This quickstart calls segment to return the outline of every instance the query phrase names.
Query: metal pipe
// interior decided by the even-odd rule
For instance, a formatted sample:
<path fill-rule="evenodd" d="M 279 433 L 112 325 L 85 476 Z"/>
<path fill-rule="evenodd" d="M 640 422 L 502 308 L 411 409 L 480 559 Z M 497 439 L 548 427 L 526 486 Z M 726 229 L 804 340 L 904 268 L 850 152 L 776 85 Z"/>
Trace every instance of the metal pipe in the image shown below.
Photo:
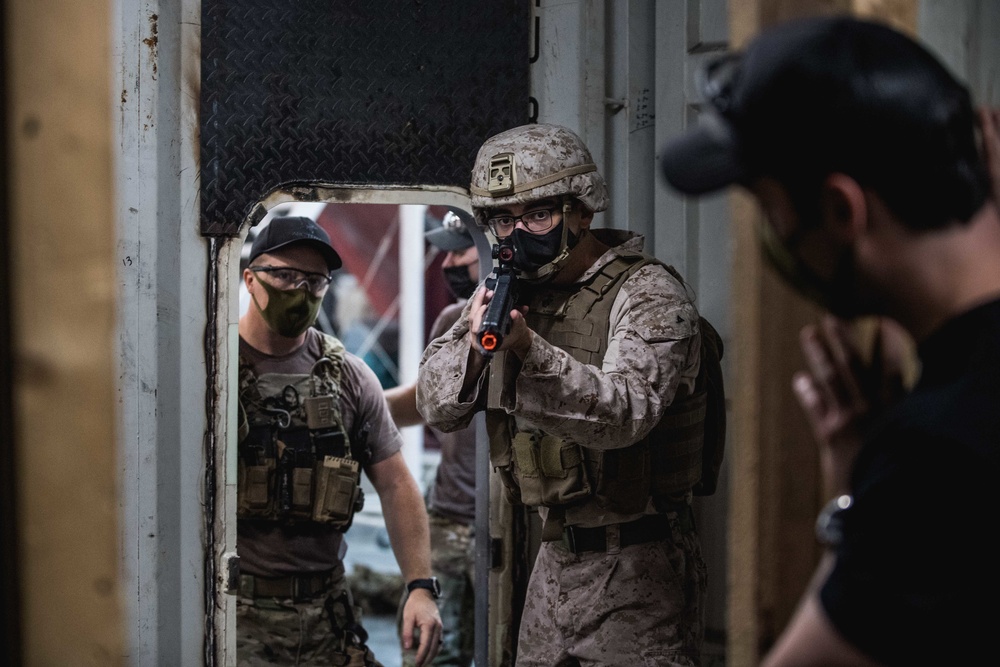
<path fill-rule="evenodd" d="M 425 346 L 424 325 L 424 258 L 425 254 L 424 223 L 427 205 L 400 205 L 399 210 L 399 261 L 400 265 L 399 306 L 399 385 L 404 386 L 416 381 L 419 362 Z M 423 493 L 425 487 L 422 468 L 423 450 L 423 426 L 414 426 L 402 429 L 404 459 Z"/>

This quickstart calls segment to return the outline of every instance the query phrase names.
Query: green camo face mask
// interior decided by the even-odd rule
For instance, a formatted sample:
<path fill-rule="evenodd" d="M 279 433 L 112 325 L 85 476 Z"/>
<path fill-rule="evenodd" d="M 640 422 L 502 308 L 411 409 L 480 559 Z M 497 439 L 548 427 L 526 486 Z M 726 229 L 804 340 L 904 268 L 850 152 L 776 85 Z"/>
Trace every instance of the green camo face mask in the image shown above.
<path fill-rule="evenodd" d="M 254 304 L 270 328 L 279 335 L 290 338 L 296 338 L 308 329 L 315 322 L 323 297 L 312 295 L 308 291 L 300 289 L 285 291 L 279 290 L 263 281 L 259 280 L 268 295 L 268 302 L 266 307 L 262 309 L 253 296 Z"/>

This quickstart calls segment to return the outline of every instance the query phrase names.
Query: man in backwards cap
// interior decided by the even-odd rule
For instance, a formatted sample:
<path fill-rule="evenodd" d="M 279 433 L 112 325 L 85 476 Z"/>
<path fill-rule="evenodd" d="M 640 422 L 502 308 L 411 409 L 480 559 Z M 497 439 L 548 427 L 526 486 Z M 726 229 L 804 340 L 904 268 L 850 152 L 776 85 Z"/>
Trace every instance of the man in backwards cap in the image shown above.
<path fill-rule="evenodd" d="M 241 570 L 237 620 L 238 664 L 377 665 L 344 580 L 344 534 L 364 501 L 358 481 L 363 469 L 379 494 L 394 552 L 410 593 L 403 612 L 403 644 L 413 644 L 415 629 L 420 631 L 417 665 L 431 661 L 438 648 L 441 624 L 435 601 L 439 591 L 430 571 L 427 520 L 418 488 L 401 457 L 401 438 L 390 418 L 377 377 L 361 360 L 345 351 L 340 341 L 311 327 L 340 260 L 325 232 L 308 217 L 274 218 L 254 241 L 243 279 L 252 303 L 239 322 L 239 395 L 241 412 L 238 489 L 238 548 Z"/>
<path fill-rule="evenodd" d="M 702 194 L 736 182 L 752 191 L 764 211 L 759 237 L 766 257 L 789 283 L 842 319 L 869 313 L 895 319 L 917 342 L 923 375 L 910 393 L 880 391 L 893 376 L 890 330 L 884 322 L 880 350 L 884 364 L 863 365 L 846 323 L 832 316 L 801 332 L 807 368 L 792 383 L 820 444 L 823 479 L 834 496 L 817 520 L 817 537 L 828 548 L 811 586 L 765 665 L 979 665 L 995 653 L 994 636 L 1000 620 L 995 601 L 1000 595 L 997 541 L 991 531 L 1000 502 L 1000 220 L 974 136 L 975 118 L 967 91 L 927 51 L 903 35 L 879 25 L 842 17 L 795 21 L 764 33 L 744 51 L 709 65 L 704 89 L 710 109 L 705 124 L 665 146 L 661 163 L 667 180 L 683 193 Z M 983 114 L 984 130 L 996 160 L 995 117 Z"/>

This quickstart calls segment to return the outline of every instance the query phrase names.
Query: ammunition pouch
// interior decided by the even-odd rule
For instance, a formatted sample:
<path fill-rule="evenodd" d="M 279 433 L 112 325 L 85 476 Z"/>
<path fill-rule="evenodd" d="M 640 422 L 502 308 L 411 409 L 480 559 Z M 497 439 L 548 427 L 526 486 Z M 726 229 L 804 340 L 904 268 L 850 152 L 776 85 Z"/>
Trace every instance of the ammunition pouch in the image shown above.
<path fill-rule="evenodd" d="M 241 359 L 240 370 L 240 408 L 247 421 L 246 428 L 241 427 L 238 464 L 237 517 L 289 522 L 310 520 L 345 532 L 350 526 L 355 513 L 363 507 L 364 497 L 360 485 L 362 462 L 353 452 L 341 418 L 339 386 L 344 353 L 342 345 L 331 337 L 323 337 L 324 356 L 317 361 L 308 375 L 290 375 L 268 374 L 258 377 L 252 367 Z"/>
<path fill-rule="evenodd" d="M 357 460 L 347 458 L 327 456 L 321 461 L 316 463 L 314 475 L 315 487 L 311 518 L 314 521 L 331 524 L 341 530 L 346 531 L 352 523 L 354 514 L 362 509 L 364 502 L 364 495 L 360 485 L 360 466 Z"/>
<path fill-rule="evenodd" d="M 541 505 L 549 507 L 567 506 L 588 498 L 593 491 L 585 469 L 582 447 L 551 435 L 520 432 L 514 436 L 511 448 L 512 455 L 513 477 L 517 480 L 521 501 L 529 505 Z"/>
<path fill-rule="evenodd" d="M 547 434 L 524 432 L 509 433 L 513 430 L 512 419 L 506 415 L 488 414 L 487 424 L 493 424 L 490 432 L 491 462 L 503 482 L 508 500 L 515 503 L 554 508 L 572 506 L 592 498 L 601 509 L 621 514 L 635 514 L 645 511 L 650 501 L 675 496 L 690 490 L 701 477 L 706 405 L 706 394 L 700 393 L 670 406 L 654 429 L 642 440 L 626 448 L 607 450 L 589 449 Z"/>
<path fill-rule="evenodd" d="M 238 508 L 237 513 L 239 518 L 269 517 L 274 514 L 273 500 L 274 496 L 272 490 L 275 484 L 275 463 L 273 459 L 265 460 L 262 465 L 248 465 L 241 456 L 238 465 Z"/>
<path fill-rule="evenodd" d="M 250 465 L 248 457 L 240 456 L 238 467 L 238 518 L 252 518 L 293 521 L 308 520 L 330 525 L 345 532 L 352 522 L 354 514 L 363 507 L 364 495 L 360 485 L 361 465 L 356 459 L 340 456 L 325 456 L 318 458 L 309 450 L 298 450 L 285 446 L 279 458 L 263 458 Z"/>

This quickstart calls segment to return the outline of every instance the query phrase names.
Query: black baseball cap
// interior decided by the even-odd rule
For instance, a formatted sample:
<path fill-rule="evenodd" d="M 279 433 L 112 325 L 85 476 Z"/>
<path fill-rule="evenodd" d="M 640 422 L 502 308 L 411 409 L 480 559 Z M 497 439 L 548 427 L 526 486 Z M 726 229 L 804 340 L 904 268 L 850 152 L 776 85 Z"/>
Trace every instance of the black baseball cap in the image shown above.
<path fill-rule="evenodd" d="M 434 218 L 428 218 L 425 233 L 425 239 L 434 246 L 446 252 L 463 250 L 474 245 L 474 241 L 461 214 L 453 209 L 445 214 L 441 221 Z M 465 219 L 470 219 L 466 213 Z"/>
<path fill-rule="evenodd" d="M 323 257 L 327 264 L 330 271 L 336 270 L 342 266 L 341 258 L 331 245 L 329 236 L 321 227 L 308 217 L 279 217 L 271 220 L 255 239 L 252 245 L 248 261 L 251 264 L 259 255 L 271 252 L 292 244 L 303 243 L 313 246 Z"/>
<path fill-rule="evenodd" d="M 795 20 L 764 31 L 741 53 L 728 54 L 711 62 L 703 72 L 701 84 L 706 103 L 696 128 L 668 142 L 661 151 L 661 168 L 666 179 L 675 189 L 688 194 L 704 194 L 732 184 L 747 184 L 756 176 L 843 171 L 861 182 L 878 183 L 894 178 L 917 191 L 945 191 L 957 179 L 954 170 L 974 169 L 978 160 L 974 137 L 975 118 L 968 92 L 927 50 L 908 37 L 884 25 L 843 16 Z"/>

